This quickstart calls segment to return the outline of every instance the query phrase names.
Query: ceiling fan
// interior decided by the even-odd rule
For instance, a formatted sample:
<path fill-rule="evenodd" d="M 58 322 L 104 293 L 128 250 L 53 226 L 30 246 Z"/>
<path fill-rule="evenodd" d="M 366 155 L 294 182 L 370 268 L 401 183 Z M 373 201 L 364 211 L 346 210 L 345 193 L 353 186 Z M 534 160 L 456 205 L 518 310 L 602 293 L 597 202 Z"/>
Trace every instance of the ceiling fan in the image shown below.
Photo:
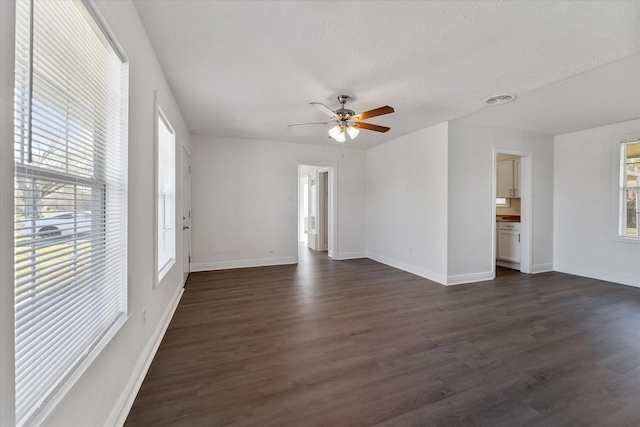
<path fill-rule="evenodd" d="M 339 95 L 337 98 L 342 107 L 334 111 L 322 103 L 314 102 L 309 103 L 330 117 L 331 121 L 322 122 L 304 123 L 288 125 L 289 127 L 320 124 L 325 125 L 336 124 L 329 131 L 329 136 L 339 142 L 345 142 L 347 133 L 353 140 L 358 134 L 360 129 L 370 130 L 383 133 L 389 131 L 389 127 L 362 122 L 362 120 L 395 112 L 393 108 L 389 106 L 384 106 L 357 114 L 352 110 L 345 108 L 345 104 L 349 99 L 349 95 Z"/>

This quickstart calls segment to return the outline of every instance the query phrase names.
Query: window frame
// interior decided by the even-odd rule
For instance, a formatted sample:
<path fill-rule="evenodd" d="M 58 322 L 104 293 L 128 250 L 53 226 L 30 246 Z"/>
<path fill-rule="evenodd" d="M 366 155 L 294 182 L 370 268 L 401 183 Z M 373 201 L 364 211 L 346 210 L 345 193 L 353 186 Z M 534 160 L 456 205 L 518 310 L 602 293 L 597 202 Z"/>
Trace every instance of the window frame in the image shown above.
<path fill-rule="evenodd" d="M 640 195 L 640 177 L 638 184 L 631 186 L 627 185 L 627 176 L 628 172 L 626 163 L 627 159 L 627 147 L 632 144 L 640 144 L 640 137 L 621 140 L 618 144 L 618 156 L 619 160 L 618 165 L 618 214 L 618 228 L 617 233 L 619 238 L 628 241 L 634 241 L 640 244 L 640 232 L 636 236 L 627 234 L 627 218 L 626 195 L 628 190 L 636 190 Z M 637 221 L 640 221 L 640 211 L 637 215 Z M 637 222 L 635 227 L 640 229 Z"/>
<path fill-rule="evenodd" d="M 14 179 L 24 177 L 35 180 L 40 179 L 50 180 L 73 186 L 85 185 L 98 188 L 102 192 L 100 214 L 92 225 L 100 228 L 104 240 L 113 239 L 116 235 L 122 237 L 118 242 L 119 253 L 116 258 L 122 263 L 123 279 L 111 284 L 119 295 L 119 309 L 117 317 L 105 328 L 89 346 L 82 346 L 82 355 L 70 366 L 69 371 L 57 380 L 56 386 L 43 396 L 37 407 L 31 409 L 20 419 L 14 420 L 21 424 L 27 423 L 37 425 L 44 421 L 47 417 L 64 398 L 126 322 L 129 316 L 127 267 L 127 200 L 126 191 L 128 180 L 127 174 L 128 156 L 128 96 L 129 64 L 126 56 L 101 15 L 89 0 L 77 0 L 75 3 L 84 7 L 87 22 L 102 34 L 105 44 L 119 60 L 120 82 L 118 99 L 119 107 L 118 113 L 120 129 L 118 137 L 104 142 L 107 150 L 122 150 L 113 157 L 107 155 L 107 159 L 116 158 L 117 183 L 116 198 L 106 191 L 107 183 L 114 185 L 115 181 L 105 179 L 104 169 L 106 164 L 98 164 L 95 159 L 93 177 L 81 177 L 69 172 L 69 158 L 66 171 L 38 167 L 39 163 L 30 164 L 21 160 L 19 164 L 14 156 Z M 108 203 L 106 199 L 119 201 L 122 205 L 117 211 L 121 214 L 118 232 L 114 234 L 106 231 L 106 224 L 111 222 L 106 216 L 104 204 Z M 77 227 L 78 217 L 82 215 L 82 210 L 74 209 L 74 227 Z M 31 128 L 31 122 L 21 124 L 20 129 L 24 126 Z M 14 32 L 19 32 L 17 16 Z M 14 201 L 17 184 L 14 183 Z M 15 99 L 14 110 L 19 103 Z M 110 242 L 106 247 L 114 249 Z M 105 73 L 109 73 L 107 69 L 101 69 Z M 33 98 L 29 91 L 29 100 Z M 27 0 L 23 3 L 32 3 Z M 116 255 L 103 255 L 109 257 Z"/>
<path fill-rule="evenodd" d="M 167 116 L 159 104 L 156 93 L 156 111 L 154 123 L 154 165 L 155 169 L 154 202 L 154 245 L 155 249 L 153 278 L 155 278 L 153 288 L 157 287 L 177 262 L 177 240 L 176 213 L 177 209 L 176 158 L 177 135 Z M 172 234 L 172 238 L 168 242 L 173 242 L 170 253 L 171 255 L 167 261 L 161 266 L 159 260 L 161 246 L 159 225 L 161 204 L 159 195 L 160 191 L 160 151 L 160 126 L 162 122 L 172 136 L 172 173 L 173 193 L 171 198 L 172 202 L 173 219 L 172 223 L 166 230 L 166 234 Z"/>
<path fill-rule="evenodd" d="M 499 208 L 507 208 L 511 207 L 511 200 L 510 198 L 496 197 L 496 207 Z M 504 200 L 504 202 L 501 201 Z"/>

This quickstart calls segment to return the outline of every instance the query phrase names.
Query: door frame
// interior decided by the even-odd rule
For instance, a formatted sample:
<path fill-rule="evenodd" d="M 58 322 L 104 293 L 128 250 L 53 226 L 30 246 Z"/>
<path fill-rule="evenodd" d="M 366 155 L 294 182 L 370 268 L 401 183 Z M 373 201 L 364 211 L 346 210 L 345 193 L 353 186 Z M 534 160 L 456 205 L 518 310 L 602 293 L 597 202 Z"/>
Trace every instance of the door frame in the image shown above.
<path fill-rule="evenodd" d="M 184 210 L 184 198 L 187 193 L 189 196 L 189 204 L 187 213 L 189 220 L 189 227 L 192 227 L 192 219 L 191 214 L 192 210 L 191 189 L 191 176 L 189 178 L 188 185 L 185 179 L 184 180 L 185 174 L 184 168 L 185 158 L 188 159 L 188 167 L 191 168 L 191 156 L 187 147 L 183 145 L 182 158 L 182 204 L 181 208 L 183 217 L 186 217 Z M 187 231 L 190 234 L 188 252 L 188 260 L 185 262 L 184 258 L 182 264 L 183 284 L 185 284 L 191 271 L 191 258 L 192 238 L 191 228 Z M 182 228 L 182 256 L 185 257 L 185 243 L 184 234 L 186 230 Z M 180 224 L 184 227 L 184 218 Z M 187 172 L 190 176 L 191 174 L 191 169 Z M 186 272 L 184 268 L 186 264 L 187 267 Z"/>
<path fill-rule="evenodd" d="M 319 222 L 318 189 L 319 185 L 318 178 L 318 169 L 316 169 L 311 173 L 307 174 L 307 185 L 305 190 L 307 194 L 308 229 L 307 232 L 307 247 L 313 250 L 318 250 L 318 228 Z M 316 199 L 314 199 L 312 191 L 315 185 L 315 193 Z M 316 211 L 314 212 L 313 207 L 315 203 Z M 313 217 L 314 221 L 310 221 Z"/>
<path fill-rule="evenodd" d="M 533 153 L 531 152 L 499 148 L 494 147 L 492 164 L 493 166 L 492 193 L 492 246 L 491 273 L 494 280 L 496 276 L 496 252 L 497 247 L 496 234 L 497 223 L 495 219 L 496 215 L 497 171 L 497 162 L 496 158 L 498 154 L 517 156 L 521 158 L 520 180 L 521 204 L 521 253 L 520 272 L 530 274 L 532 273 L 533 259 L 533 177 L 532 171 L 533 167 Z"/>
<path fill-rule="evenodd" d="M 325 190 L 328 194 L 328 180 L 329 170 L 326 168 L 316 170 L 316 175 L 318 183 L 317 190 L 318 199 L 317 203 L 318 209 L 318 216 L 317 214 L 318 222 L 317 232 L 318 240 L 317 249 L 320 251 L 328 250 L 328 240 L 329 236 L 328 227 L 328 218 L 329 214 L 328 203 L 328 196 L 325 202 Z M 325 184 L 324 177 L 325 173 L 327 178 L 326 182 Z"/>
<path fill-rule="evenodd" d="M 298 176 L 298 209 L 297 213 L 298 223 L 298 243 L 304 242 L 302 236 L 304 233 L 304 228 L 305 224 L 300 220 L 302 217 L 303 211 L 302 206 L 301 199 L 303 199 L 303 194 L 308 192 L 308 188 L 302 188 L 304 187 L 308 187 L 308 176 Z M 306 177 L 307 183 L 302 182 Z M 308 236 L 307 238 L 307 245 L 308 243 Z"/>
<path fill-rule="evenodd" d="M 293 208 L 296 216 L 295 227 L 299 227 L 298 221 L 299 219 L 299 202 L 298 198 L 299 194 L 299 179 L 300 167 L 305 166 L 311 166 L 320 168 L 324 171 L 328 171 L 328 187 L 329 191 L 328 198 L 328 246 L 328 257 L 335 259 L 339 259 L 338 244 L 338 188 L 337 184 L 338 180 L 338 164 L 330 162 L 303 161 L 296 162 L 294 183 L 296 187 L 294 204 Z M 295 263 L 298 263 L 298 253 L 297 230 L 295 235 Z"/>

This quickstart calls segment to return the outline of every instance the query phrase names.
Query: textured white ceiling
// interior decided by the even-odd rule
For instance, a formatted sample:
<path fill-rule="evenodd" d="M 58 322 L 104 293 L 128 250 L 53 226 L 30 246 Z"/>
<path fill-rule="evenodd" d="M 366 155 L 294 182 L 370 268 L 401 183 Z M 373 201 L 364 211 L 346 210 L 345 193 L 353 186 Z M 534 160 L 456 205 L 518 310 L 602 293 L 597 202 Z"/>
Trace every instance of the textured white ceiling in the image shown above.
<path fill-rule="evenodd" d="M 390 104 L 397 112 L 367 121 L 392 127 L 385 135 L 363 130 L 355 141 L 346 141 L 349 146 L 367 148 L 414 131 L 454 118 L 554 135 L 640 117 L 640 1 L 536 1 L 524 2 L 494 1 L 423 2 L 281 1 L 207 1 L 135 0 L 135 4 L 153 46 L 192 133 L 317 144 L 338 144 L 327 138 L 328 125 L 288 128 L 286 124 L 322 121 L 327 118 L 308 102 L 322 102 L 333 109 L 338 108 L 336 96 L 342 93 L 355 97 L 347 107 L 358 112 Z M 482 100 L 501 92 L 518 95 L 516 102 L 496 107 L 485 107 Z"/>

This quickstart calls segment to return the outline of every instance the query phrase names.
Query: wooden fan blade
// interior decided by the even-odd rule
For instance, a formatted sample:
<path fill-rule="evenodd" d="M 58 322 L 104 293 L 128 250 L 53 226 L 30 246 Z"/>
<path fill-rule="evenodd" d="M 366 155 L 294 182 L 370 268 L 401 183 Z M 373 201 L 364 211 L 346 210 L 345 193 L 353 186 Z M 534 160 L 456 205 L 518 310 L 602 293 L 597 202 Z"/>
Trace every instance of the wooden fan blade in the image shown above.
<path fill-rule="evenodd" d="M 317 108 L 322 112 L 330 117 L 336 117 L 336 115 L 334 111 L 330 109 L 325 105 L 321 103 L 315 102 L 311 102 L 310 104 L 315 106 Z"/>
<path fill-rule="evenodd" d="M 390 128 L 385 126 L 376 125 L 362 122 L 356 122 L 351 126 L 363 129 L 375 131 L 384 133 L 390 130 Z"/>
<path fill-rule="evenodd" d="M 290 127 L 301 126 L 310 125 L 314 125 L 318 124 L 325 125 L 334 124 L 334 122 L 310 122 L 312 123 L 307 123 L 291 124 L 286 127 Z"/>
<path fill-rule="evenodd" d="M 389 114 L 394 112 L 393 108 L 389 106 L 384 106 L 378 108 L 360 113 L 355 116 L 357 121 L 358 120 L 364 120 L 369 118 L 376 117 L 382 115 Z"/>

